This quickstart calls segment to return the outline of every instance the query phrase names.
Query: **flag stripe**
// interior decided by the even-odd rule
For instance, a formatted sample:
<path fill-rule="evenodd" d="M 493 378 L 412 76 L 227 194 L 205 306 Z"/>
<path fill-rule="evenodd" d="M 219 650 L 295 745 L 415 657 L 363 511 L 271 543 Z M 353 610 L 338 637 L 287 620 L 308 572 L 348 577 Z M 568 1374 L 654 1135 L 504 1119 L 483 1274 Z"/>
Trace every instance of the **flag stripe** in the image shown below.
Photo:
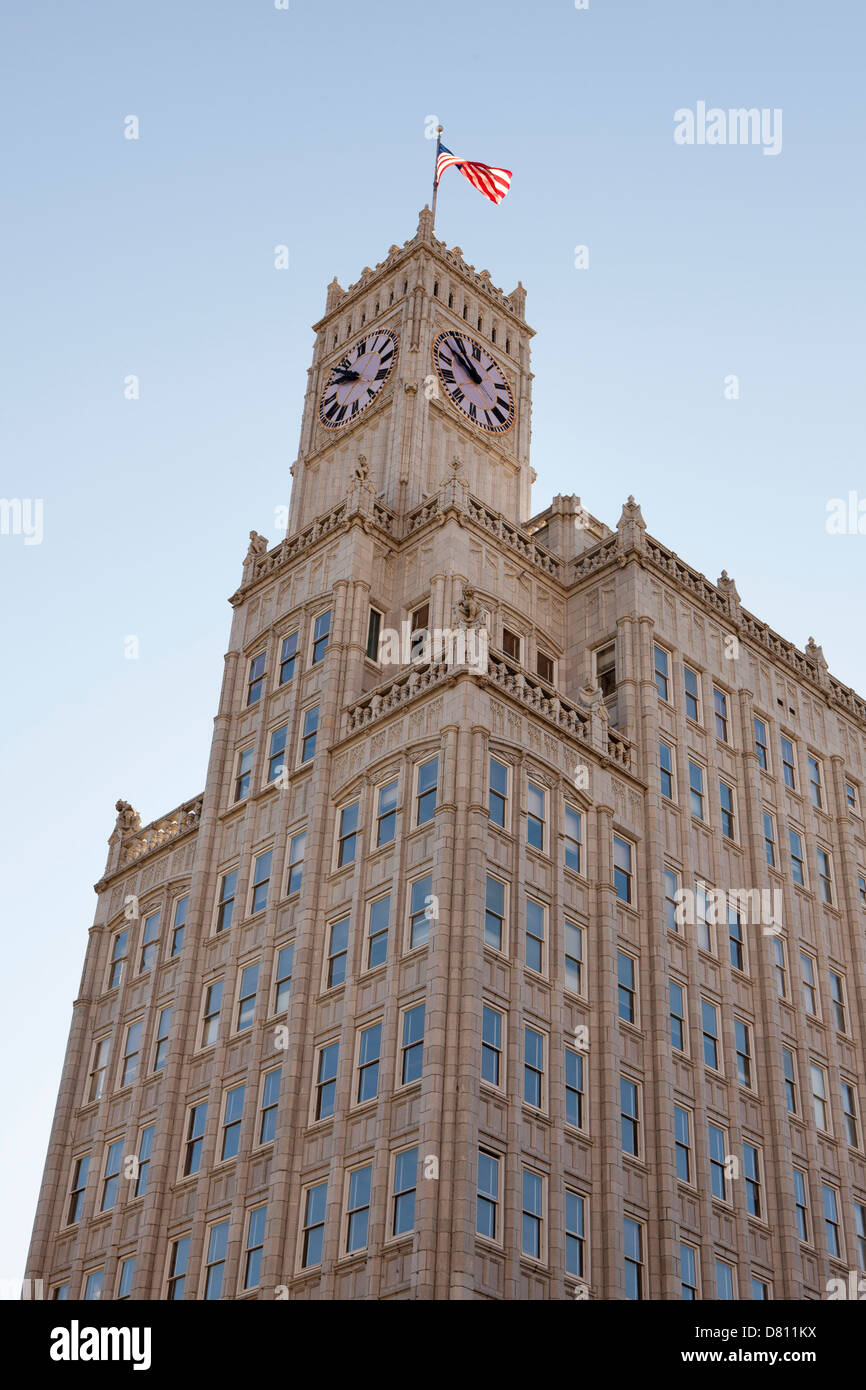
<path fill-rule="evenodd" d="M 461 159 L 440 144 L 440 153 L 437 161 L 436 180 L 437 185 L 445 170 L 453 165 L 480 192 L 495 204 L 501 203 L 509 190 L 512 171 Z"/>

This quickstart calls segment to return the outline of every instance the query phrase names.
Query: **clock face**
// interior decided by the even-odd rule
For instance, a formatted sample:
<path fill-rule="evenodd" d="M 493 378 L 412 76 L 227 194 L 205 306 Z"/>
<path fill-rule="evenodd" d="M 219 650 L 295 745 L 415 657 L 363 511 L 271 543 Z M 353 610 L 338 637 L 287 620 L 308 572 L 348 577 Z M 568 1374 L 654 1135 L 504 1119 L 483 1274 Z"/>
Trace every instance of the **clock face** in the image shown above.
<path fill-rule="evenodd" d="M 327 428 L 337 428 L 354 420 L 373 401 L 384 386 L 396 361 L 397 337 L 391 330 L 379 329 L 372 331 L 358 340 L 340 361 L 332 367 L 322 393 L 319 409 L 320 422 Z"/>
<path fill-rule="evenodd" d="M 514 422 L 514 399 L 503 372 L 494 357 L 470 336 L 457 330 L 450 330 L 440 334 L 433 344 L 433 357 L 440 380 L 453 404 L 472 422 L 487 431 L 502 434 L 510 430 Z"/>

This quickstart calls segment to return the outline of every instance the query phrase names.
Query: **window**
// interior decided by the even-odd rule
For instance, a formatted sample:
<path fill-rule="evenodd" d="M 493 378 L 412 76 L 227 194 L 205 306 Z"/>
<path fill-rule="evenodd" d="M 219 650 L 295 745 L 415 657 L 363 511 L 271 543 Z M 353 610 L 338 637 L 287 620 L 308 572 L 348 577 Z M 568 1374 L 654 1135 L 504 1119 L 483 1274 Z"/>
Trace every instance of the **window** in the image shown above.
<path fill-rule="evenodd" d="M 301 746 L 301 764 L 305 763 L 313 759 L 316 749 L 319 709 L 318 705 L 307 709 L 303 716 Z"/>
<path fill-rule="evenodd" d="M 695 722 L 700 724 L 700 677 L 696 671 L 684 664 L 684 686 L 686 710 L 686 716 Z"/>
<path fill-rule="evenodd" d="M 792 790 L 796 789 L 794 751 L 792 742 L 782 734 L 780 738 L 783 775 L 785 785 Z"/>
<path fill-rule="evenodd" d="M 128 936 L 128 928 L 116 933 L 113 939 L 109 972 L 108 989 L 116 988 L 120 983 L 123 975 L 123 969 L 127 954 Z"/>
<path fill-rule="evenodd" d="M 859 1122 L 858 1103 L 856 1087 L 852 1083 L 842 1080 L 841 1085 L 841 1097 L 845 1131 L 848 1144 L 855 1148 L 859 1148 Z"/>
<path fill-rule="evenodd" d="M 727 1200 L 726 1152 L 727 1145 L 725 1130 L 709 1121 L 708 1126 L 709 1152 L 711 1179 L 711 1188 L 713 1196 L 723 1201 Z"/>
<path fill-rule="evenodd" d="M 329 610 L 315 618 L 313 631 L 311 664 L 315 665 L 323 659 L 329 643 L 331 620 L 331 611 Z"/>
<path fill-rule="evenodd" d="M 582 859 L 582 813 L 567 805 L 564 809 L 564 861 L 566 866 L 580 874 Z"/>
<path fill-rule="evenodd" d="M 281 1013 L 287 1009 L 290 997 L 293 968 L 294 942 L 279 950 L 276 960 L 274 994 L 274 1013 Z"/>
<path fill-rule="evenodd" d="M 805 1242 L 809 1242 L 809 1213 L 806 1178 L 804 1173 L 796 1167 L 793 1170 L 793 1176 L 795 1203 L 795 1215 L 798 1238 Z"/>
<path fill-rule="evenodd" d="M 185 895 L 176 902 L 174 916 L 171 949 L 171 956 L 173 957 L 179 954 L 182 948 L 189 897 Z"/>
<path fill-rule="evenodd" d="M 782 1050 L 784 1083 L 787 1109 L 790 1114 L 799 1114 L 798 1095 L 798 1089 L 795 1054 L 789 1047 L 783 1045 Z"/>
<path fill-rule="evenodd" d="M 122 1138 L 108 1144 L 105 1160 L 100 1208 L 101 1212 L 109 1210 L 115 1205 L 117 1194 L 124 1142 Z"/>
<path fill-rule="evenodd" d="M 372 1180 L 372 1165 L 368 1164 L 350 1172 L 348 1185 L 347 1204 L 346 1253 L 352 1253 L 367 1248 L 368 1238 Z"/>
<path fill-rule="evenodd" d="M 846 983 L 844 977 L 836 971 L 829 971 L 830 980 L 831 1008 L 836 1029 L 841 1033 L 848 1034 L 847 1019 L 847 996 Z"/>
<path fill-rule="evenodd" d="M 503 1018 L 501 1013 L 486 1004 L 482 1004 L 482 1039 L 481 1076 L 483 1081 L 495 1087 L 500 1087 L 502 1083 L 502 1030 Z"/>
<path fill-rule="evenodd" d="M 728 720 L 727 697 L 726 693 L 715 687 L 713 688 L 715 730 L 717 738 L 725 743 L 729 742 L 728 731 Z"/>
<path fill-rule="evenodd" d="M 692 1180 L 692 1154 L 690 1116 L 689 1111 L 675 1104 L 674 1108 L 675 1130 L 675 1154 L 677 1179 L 689 1184 Z"/>
<path fill-rule="evenodd" d="M 734 1299 L 734 1267 L 725 1261 L 716 1257 L 715 1263 L 717 1295 L 718 1299 L 727 1301 Z"/>
<path fill-rule="evenodd" d="M 138 1020 L 128 1026 L 126 1030 L 120 1083 L 122 1087 L 133 1083 L 137 1076 L 143 1029 L 143 1020 Z"/>
<path fill-rule="evenodd" d="M 810 1067 L 810 1075 L 813 1104 L 813 1113 L 816 1126 L 820 1131 L 830 1133 L 830 1114 L 827 1100 L 826 1071 L 820 1066 L 811 1062 Z"/>
<path fill-rule="evenodd" d="M 802 836 L 796 831 L 789 828 L 789 837 L 792 871 L 794 882 L 805 887 L 805 863 Z"/>
<path fill-rule="evenodd" d="M 503 951 L 505 919 L 505 885 L 488 874 L 486 881 L 485 931 L 484 936 L 485 944 L 498 951 Z"/>
<path fill-rule="evenodd" d="M 229 1222 L 225 1220 L 210 1228 L 207 1251 L 204 1299 L 213 1301 L 221 1298 L 223 1279 L 228 1241 Z"/>
<path fill-rule="evenodd" d="M 101 1300 L 104 1274 L 104 1270 L 102 1268 L 88 1272 L 85 1279 L 85 1289 L 83 1297 L 84 1301 L 96 1301 Z"/>
<path fill-rule="evenodd" d="M 768 736 L 766 723 L 758 717 L 754 717 L 753 722 L 755 750 L 759 766 L 764 771 L 769 771 L 768 750 Z"/>
<path fill-rule="evenodd" d="M 366 658 L 378 663 L 380 638 L 382 619 L 382 613 L 371 607 L 369 612 L 368 629 L 366 648 Z"/>
<path fill-rule="evenodd" d="M 776 850 L 776 840 L 774 820 L 772 814 L 765 811 L 763 816 L 764 839 L 766 859 L 768 866 L 775 868 L 777 863 Z"/>
<path fill-rule="evenodd" d="M 866 1204 L 854 1202 L 856 1244 L 858 1251 L 859 1268 L 866 1271 Z"/>
<path fill-rule="evenodd" d="M 250 791 L 252 767 L 254 752 L 254 745 L 239 751 L 237 757 L 234 796 L 234 801 L 238 802 L 246 798 Z"/>
<path fill-rule="evenodd" d="M 735 817 L 734 794 L 733 788 L 721 779 L 719 783 L 722 835 L 731 840 L 735 840 Z"/>
<path fill-rule="evenodd" d="M 537 652 L 536 659 L 536 672 L 539 677 L 548 684 L 552 685 L 554 682 L 554 662 L 550 657 L 541 652 Z"/>
<path fill-rule="evenodd" d="M 377 847 L 393 842 L 396 830 L 396 820 L 398 796 L 398 781 L 395 779 L 378 789 L 377 800 L 377 813 L 376 820 L 377 826 L 376 843 Z"/>
<path fill-rule="evenodd" d="M 237 1010 L 236 1031 L 240 1032 L 252 1027 L 254 1018 L 259 976 L 259 962 L 255 962 L 246 966 L 241 970 Z"/>
<path fill-rule="evenodd" d="M 759 1219 L 763 1216 L 761 1181 L 761 1157 L 758 1148 L 749 1143 L 744 1143 L 744 1171 L 746 1206 L 747 1213 Z"/>
<path fill-rule="evenodd" d="M 845 781 L 845 797 L 848 810 L 854 814 L 859 814 L 859 793 L 857 788 L 852 782 Z"/>
<path fill-rule="evenodd" d="M 420 826 L 427 823 L 433 818 L 437 802 L 438 767 L 439 761 L 438 756 L 418 765 L 417 771 L 416 810 L 415 825 Z"/>
<path fill-rule="evenodd" d="M 337 855 L 337 869 L 353 863 L 355 859 L 360 802 L 356 801 L 340 810 Z"/>
<path fill-rule="evenodd" d="M 490 819 L 495 824 L 505 828 L 506 820 L 508 785 L 508 767 L 492 757 L 489 761 L 489 790 L 488 811 Z"/>
<path fill-rule="evenodd" d="M 166 1006 L 159 1011 L 155 1042 L 155 1046 L 153 1066 L 152 1070 L 156 1072 L 161 1070 L 165 1065 L 170 1032 L 172 1013 L 172 1006 Z"/>
<path fill-rule="evenodd" d="M 117 1296 L 118 1300 L 128 1299 L 130 1297 L 134 1279 L 135 1261 L 135 1256 L 125 1258 L 121 1261 Z"/>
<path fill-rule="evenodd" d="M 377 1097 L 378 1089 L 382 1026 L 380 1022 L 361 1030 L 359 1042 L 357 1070 L 356 1103 L 360 1104 Z"/>
<path fill-rule="evenodd" d="M 704 821 L 704 774 L 701 766 L 690 760 L 689 765 L 690 806 L 692 816 L 700 821 Z"/>
<path fill-rule="evenodd" d="M 543 1181 L 542 1176 L 525 1167 L 522 1171 L 522 1242 L 521 1247 L 523 1255 L 538 1260 L 542 1259 L 542 1243 Z"/>
<path fill-rule="evenodd" d="M 184 1298 L 185 1282 L 189 1255 L 190 1235 L 172 1241 L 168 1268 L 169 1272 L 166 1296 L 168 1301 L 179 1301 Z"/>
<path fill-rule="evenodd" d="M 585 1201 L 583 1197 L 566 1188 L 565 1197 L 565 1243 L 566 1273 L 583 1280 L 585 1271 Z"/>
<path fill-rule="evenodd" d="M 841 1258 L 841 1249 L 840 1226 L 838 1210 L 838 1196 L 836 1190 L 827 1183 L 822 1183 L 824 1222 L 827 1250 L 831 1257 Z"/>
<path fill-rule="evenodd" d="M 492 1240 L 499 1240 L 499 1189 L 500 1157 L 481 1148 L 478 1154 L 476 1209 L 476 1233 Z"/>
<path fill-rule="evenodd" d="M 659 740 L 659 761 L 661 792 L 662 796 L 670 800 L 674 800 L 674 773 L 673 750 L 665 741 Z"/>
<path fill-rule="evenodd" d="M 427 943 L 429 939 L 430 919 L 432 915 L 432 875 L 427 875 L 411 884 L 410 893 L 409 940 L 409 950 Z"/>
<path fill-rule="evenodd" d="M 51 1301 L 69 1301 L 69 1296 L 70 1284 L 69 1282 L 53 1286 L 51 1293 Z"/>
<path fill-rule="evenodd" d="M 392 1235 L 398 1236 L 413 1230 L 415 1222 L 415 1198 L 416 1194 L 418 1149 L 414 1147 L 396 1154 L 393 1189 L 393 1214 Z"/>
<path fill-rule="evenodd" d="M 300 891 L 302 883 L 306 833 L 302 832 L 291 837 L 289 856 L 289 867 L 287 887 L 287 896 Z"/>
<path fill-rule="evenodd" d="M 72 1175 L 67 1212 L 67 1225 L 75 1224 L 80 1219 L 89 1170 L 90 1160 L 90 1154 L 85 1154 L 75 1159 L 73 1163 Z"/>
<path fill-rule="evenodd" d="M 425 1019 L 425 1004 L 420 1004 L 405 1010 L 402 1017 L 401 1071 L 400 1069 L 401 1084 L 408 1084 L 421 1079 L 423 1067 L 423 1050 Z"/>
<path fill-rule="evenodd" d="M 158 911 L 145 916 L 142 934 L 139 967 L 139 973 L 144 973 L 153 968 L 158 956 L 160 913 Z"/>
<path fill-rule="evenodd" d="M 683 986 L 672 980 L 669 983 L 669 1000 L 671 1045 L 676 1050 L 686 1052 L 686 1016 L 685 993 Z"/>
<path fill-rule="evenodd" d="M 239 1150 L 240 1137 L 245 1093 L 245 1084 L 240 1084 L 229 1089 L 225 1094 L 224 1103 L 220 1160 L 226 1160 L 236 1157 Z"/>
<path fill-rule="evenodd" d="M 272 862 L 272 849 L 257 856 L 255 860 L 251 896 L 251 914 L 264 910 L 267 905 Z"/>
<path fill-rule="evenodd" d="M 635 961 L 632 957 L 620 951 L 617 956 L 618 1004 L 618 1013 L 621 1020 L 634 1024 L 637 1020 L 637 995 Z"/>
<path fill-rule="evenodd" d="M 621 1142 L 623 1152 L 639 1157 L 640 1146 L 639 1084 L 621 1076 L 620 1081 Z"/>
<path fill-rule="evenodd" d="M 367 968 L 373 968 L 385 962 L 387 957 L 390 916 L 390 894 L 370 903 L 368 911 L 368 943 Z"/>
<path fill-rule="evenodd" d="M 664 868 L 664 877 L 665 899 L 664 905 L 665 913 L 665 923 L 667 930 L 678 933 L 679 927 L 677 918 L 678 910 L 679 877 L 676 872 L 668 867 Z"/>
<path fill-rule="evenodd" d="M 804 1006 L 807 1013 L 818 1018 L 818 998 L 816 985 L 815 964 L 813 959 L 805 953 L 801 951 L 800 956 Z"/>
<path fill-rule="evenodd" d="M 543 974 L 545 965 L 545 909 L 541 904 L 527 897 L 526 902 L 525 963 L 528 968 L 539 974 Z"/>
<path fill-rule="evenodd" d="M 745 948 L 742 923 L 740 913 L 733 905 L 729 904 L 727 909 L 730 960 L 733 968 L 745 973 Z"/>
<path fill-rule="evenodd" d="M 202 1102 L 190 1107 L 188 1114 L 183 1169 L 183 1176 L 187 1176 L 197 1173 L 200 1168 L 204 1134 L 207 1115 L 207 1102 Z"/>
<path fill-rule="evenodd" d="M 231 927 L 236 893 L 238 870 L 235 869 L 221 876 L 217 913 L 216 928 L 217 933 L 227 930 Z"/>
<path fill-rule="evenodd" d="M 524 1091 L 523 1098 L 525 1103 L 538 1109 L 543 1108 L 544 1058 L 544 1036 L 533 1027 L 525 1026 L 524 1031 Z"/>
<path fill-rule="evenodd" d="M 807 754 L 807 761 L 811 801 L 818 809 L 823 808 L 823 791 L 822 770 L 820 762 L 813 756 Z"/>
<path fill-rule="evenodd" d="M 858 887 L 861 904 L 862 906 L 866 907 L 866 878 L 862 875 L 858 875 Z"/>
<path fill-rule="evenodd" d="M 414 661 L 422 659 L 428 640 L 429 612 L 429 603 L 425 603 L 412 613 L 410 621 L 410 659 Z"/>
<path fill-rule="evenodd" d="M 616 897 L 623 902 L 631 905 L 633 898 L 632 845 L 617 835 L 613 835 L 614 884 Z"/>
<path fill-rule="evenodd" d="M 507 628 L 503 627 L 502 639 L 503 651 L 507 657 L 519 663 L 521 659 L 521 639 Z"/>
<path fill-rule="evenodd" d="M 265 680 L 265 669 L 266 655 L 263 651 L 251 660 L 249 668 L 246 705 L 250 706 L 260 700 Z"/>
<path fill-rule="evenodd" d="M 584 1088 L 584 1056 L 573 1049 L 565 1047 L 565 1122 L 579 1129 L 583 1129 L 585 1086 Z"/>
<path fill-rule="evenodd" d="M 201 1047 L 205 1047 L 217 1041 L 219 1023 L 222 1001 L 224 981 L 221 979 L 206 987 L 204 1001 L 202 1035 Z"/>
<path fill-rule="evenodd" d="M 706 888 L 701 885 L 697 885 L 695 895 L 695 909 L 698 940 L 699 947 L 708 952 L 714 954 L 714 927 L 709 918 L 709 901 Z"/>
<path fill-rule="evenodd" d="M 765 1301 L 769 1299 L 769 1286 L 767 1282 L 758 1278 L 753 1276 L 751 1280 L 751 1301 Z"/>
<path fill-rule="evenodd" d="M 832 865 L 830 854 L 818 846 L 817 855 L 818 873 L 821 897 L 823 901 L 831 905 L 833 904 Z"/>
<path fill-rule="evenodd" d="M 249 1212 L 243 1283 L 243 1289 L 257 1288 L 260 1282 L 262 1256 L 264 1243 L 267 1207 L 261 1206 Z"/>
<path fill-rule="evenodd" d="M 146 1193 L 155 1129 L 155 1124 L 150 1124 L 141 1130 L 137 1157 L 138 1161 L 138 1174 L 134 1191 L 133 1197 L 139 1197 Z"/>
<path fill-rule="evenodd" d="M 332 988 L 345 983 L 347 971 L 349 925 L 350 920 L 348 917 L 330 925 L 327 961 L 326 988 Z"/>
<path fill-rule="evenodd" d="M 595 669 L 597 681 L 605 700 L 615 695 L 617 683 L 616 672 L 616 652 L 615 643 L 610 643 L 595 653 Z"/>
<path fill-rule="evenodd" d="M 739 1019 L 734 1019 L 738 1083 L 745 1088 L 752 1089 L 752 1043 L 750 1026 Z"/>
<path fill-rule="evenodd" d="M 281 646 L 279 682 L 280 686 L 290 682 L 294 678 L 297 655 L 298 643 L 298 632 L 296 631 L 286 636 L 283 640 Z"/>
<path fill-rule="evenodd" d="M 624 1256 L 625 1278 L 625 1297 L 630 1300 L 642 1300 L 644 1296 L 644 1233 L 642 1224 L 630 1217 L 624 1217 Z"/>
<path fill-rule="evenodd" d="M 716 1006 L 705 1000 L 701 1000 L 703 1046 L 704 1064 L 714 1070 L 720 1070 L 720 1062 L 718 1032 L 718 1012 Z"/>
<path fill-rule="evenodd" d="M 773 935 L 773 941 L 774 963 L 778 992 L 781 998 L 788 998 L 788 988 L 785 939 L 778 935 Z"/>
<path fill-rule="evenodd" d="M 528 782 L 527 845 L 544 852 L 545 847 L 546 795 L 544 790 L 531 782 Z"/>
<path fill-rule="evenodd" d="M 281 1066 L 269 1071 L 264 1075 L 261 1099 L 261 1113 L 259 1133 L 259 1143 L 264 1144 L 273 1141 L 275 1137 L 278 1106 L 281 1083 Z"/>
<path fill-rule="evenodd" d="M 110 1046 L 110 1035 L 97 1041 L 94 1045 L 91 1066 L 89 1074 L 86 1103 L 94 1102 L 100 1098 L 104 1092 Z"/>
<path fill-rule="evenodd" d="M 670 660 L 668 652 L 654 643 L 654 678 L 659 697 L 667 702 L 669 698 L 669 670 Z"/>
<path fill-rule="evenodd" d="M 698 1296 L 697 1269 L 696 1254 L 695 1249 L 687 1244 L 681 1242 L 679 1247 L 680 1255 L 681 1289 L 681 1299 L 689 1301 L 696 1300 Z"/>
<path fill-rule="evenodd" d="M 318 1055 L 317 1077 L 315 1093 L 315 1120 L 327 1118 L 333 1115 L 335 1108 L 336 1083 L 339 1053 L 339 1042 L 333 1042 L 321 1048 Z"/>
<path fill-rule="evenodd" d="M 565 926 L 565 988 L 571 992 L 579 995 L 583 994 L 583 929 L 566 921 Z"/>
<path fill-rule="evenodd" d="M 269 748 L 267 784 L 272 782 L 285 773 L 285 753 L 288 730 L 288 725 L 284 725 L 272 731 Z"/>

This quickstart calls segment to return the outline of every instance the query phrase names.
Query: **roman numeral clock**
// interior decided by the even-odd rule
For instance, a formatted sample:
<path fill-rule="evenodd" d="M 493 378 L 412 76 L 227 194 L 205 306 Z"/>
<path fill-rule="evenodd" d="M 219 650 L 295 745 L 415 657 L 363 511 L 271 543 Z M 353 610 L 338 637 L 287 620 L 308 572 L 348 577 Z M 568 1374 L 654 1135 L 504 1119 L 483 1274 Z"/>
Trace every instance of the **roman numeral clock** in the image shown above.
<path fill-rule="evenodd" d="M 357 340 L 343 357 L 331 370 L 322 392 L 319 407 L 319 418 L 322 425 L 331 430 L 355 420 L 374 401 L 387 382 L 395 363 L 398 343 L 396 334 L 386 329 L 378 329 Z"/>
<path fill-rule="evenodd" d="M 515 415 L 514 397 L 502 369 L 492 354 L 472 337 L 455 329 L 439 333 L 433 344 L 432 355 L 439 379 L 452 404 L 472 423 L 491 433 L 505 434 L 513 427 Z"/>

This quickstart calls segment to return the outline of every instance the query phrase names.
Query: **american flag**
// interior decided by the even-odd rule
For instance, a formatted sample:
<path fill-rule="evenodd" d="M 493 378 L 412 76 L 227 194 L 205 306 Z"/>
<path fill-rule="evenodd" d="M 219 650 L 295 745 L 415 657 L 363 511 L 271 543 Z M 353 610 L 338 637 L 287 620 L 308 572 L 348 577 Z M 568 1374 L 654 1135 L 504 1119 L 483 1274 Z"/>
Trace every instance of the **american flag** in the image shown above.
<path fill-rule="evenodd" d="M 436 182 L 437 186 L 443 171 L 454 164 L 464 176 L 481 193 L 496 204 L 500 204 L 509 190 L 512 171 L 460 159 L 444 146 L 440 144 L 436 170 Z"/>

